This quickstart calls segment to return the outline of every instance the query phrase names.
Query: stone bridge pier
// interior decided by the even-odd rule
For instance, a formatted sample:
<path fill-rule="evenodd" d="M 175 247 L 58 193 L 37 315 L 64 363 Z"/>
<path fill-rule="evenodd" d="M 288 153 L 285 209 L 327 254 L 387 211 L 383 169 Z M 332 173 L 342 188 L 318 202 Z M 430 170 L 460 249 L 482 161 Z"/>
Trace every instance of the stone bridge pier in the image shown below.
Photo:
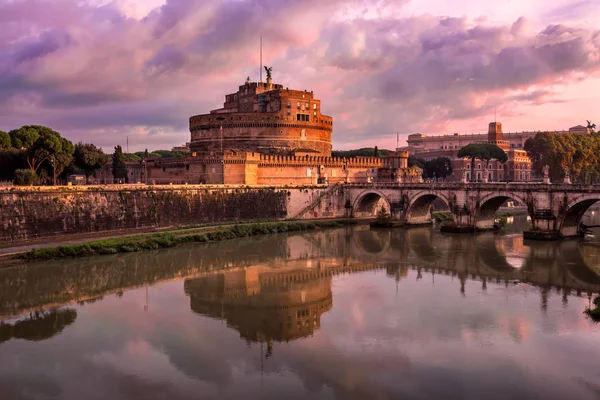
<path fill-rule="evenodd" d="M 531 230 L 524 232 L 524 237 L 530 239 L 550 240 L 578 236 L 584 213 L 596 202 L 600 200 L 600 186 L 584 185 L 536 183 L 420 183 L 367 184 L 346 184 L 337 194 L 344 196 L 345 214 L 357 218 L 374 218 L 382 206 L 391 213 L 394 219 L 404 222 L 408 225 L 432 224 L 431 212 L 433 203 L 437 200 L 445 204 L 453 219 L 443 228 L 448 231 L 465 232 L 493 229 L 495 225 L 495 216 L 501 206 L 508 200 L 513 200 L 526 209 L 531 219 Z"/>

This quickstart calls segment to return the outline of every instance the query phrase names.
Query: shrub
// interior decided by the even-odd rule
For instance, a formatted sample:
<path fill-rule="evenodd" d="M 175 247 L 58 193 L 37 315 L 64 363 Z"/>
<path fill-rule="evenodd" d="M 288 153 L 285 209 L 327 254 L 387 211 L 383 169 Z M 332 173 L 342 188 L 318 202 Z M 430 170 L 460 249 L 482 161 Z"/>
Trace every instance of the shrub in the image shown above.
<path fill-rule="evenodd" d="M 29 169 L 16 169 L 14 179 L 14 184 L 18 186 L 28 186 L 33 185 L 36 180 L 36 176 L 35 172 Z"/>

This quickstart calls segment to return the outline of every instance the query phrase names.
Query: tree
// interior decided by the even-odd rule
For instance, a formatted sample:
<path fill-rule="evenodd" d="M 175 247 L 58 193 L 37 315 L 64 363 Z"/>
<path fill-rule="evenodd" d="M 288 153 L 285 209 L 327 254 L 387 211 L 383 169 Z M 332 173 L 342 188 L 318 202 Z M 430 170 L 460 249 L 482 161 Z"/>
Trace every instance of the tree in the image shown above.
<path fill-rule="evenodd" d="M 34 184 L 36 179 L 36 173 L 30 169 L 16 169 L 14 177 L 14 184 L 17 186 L 29 186 Z"/>
<path fill-rule="evenodd" d="M 423 178 L 445 178 L 452 175 L 453 170 L 452 163 L 450 159 L 446 157 L 438 157 L 434 159 L 429 160 L 424 163 L 423 170 Z"/>
<path fill-rule="evenodd" d="M 101 168 L 106 163 L 106 156 L 101 148 L 99 148 L 92 144 L 85 144 L 81 142 L 75 146 L 74 161 L 75 166 L 83 170 L 86 177 L 86 179 L 95 174 L 95 171 Z"/>
<path fill-rule="evenodd" d="M 590 135 L 539 133 L 535 137 L 526 140 L 524 147 L 532 161 L 532 169 L 540 174 L 544 165 L 549 165 L 549 178 L 554 181 L 560 181 L 564 178 L 565 168 L 569 168 L 570 177 L 573 182 L 588 183 L 600 178 L 600 134 L 594 132 Z"/>
<path fill-rule="evenodd" d="M 377 146 L 374 147 L 373 157 L 379 158 L 379 151 Z"/>
<path fill-rule="evenodd" d="M 475 162 L 477 159 L 487 161 L 495 159 L 504 164 L 508 159 L 507 154 L 500 148 L 497 145 L 489 143 L 472 143 L 458 150 L 457 157 L 460 158 L 471 158 L 471 181 L 475 181 Z"/>
<path fill-rule="evenodd" d="M 11 140 L 9 134 L 3 131 L 0 131 L 0 150 L 6 150 L 10 148 L 11 148 Z"/>
<path fill-rule="evenodd" d="M 112 159 L 113 178 L 123 182 L 127 184 L 127 170 L 121 145 L 116 146 L 113 154 Z"/>
<path fill-rule="evenodd" d="M 5 180 L 9 181 L 13 179 L 17 169 L 22 169 L 27 168 L 24 151 L 11 148 L 4 151 L 0 151 L 0 180 Z"/>
<path fill-rule="evenodd" d="M 409 168 L 415 166 L 420 167 L 418 168 L 424 169 L 425 163 L 427 161 L 423 160 L 425 159 L 419 158 L 413 155 L 409 155 L 408 160 L 408 166 Z"/>
<path fill-rule="evenodd" d="M 139 162 L 143 159 L 137 155 L 133 153 L 123 153 L 123 160 L 126 162 Z"/>
<path fill-rule="evenodd" d="M 9 132 L 13 147 L 26 150 L 26 160 L 29 167 L 32 171 L 36 172 L 44 162 L 48 161 L 53 163 L 56 170 L 61 170 L 69 164 L 74 150 L 74 146 L 69 140 L 62 138 L 60 134 L 48 127 L 35 125 L 29 125 Z"/>

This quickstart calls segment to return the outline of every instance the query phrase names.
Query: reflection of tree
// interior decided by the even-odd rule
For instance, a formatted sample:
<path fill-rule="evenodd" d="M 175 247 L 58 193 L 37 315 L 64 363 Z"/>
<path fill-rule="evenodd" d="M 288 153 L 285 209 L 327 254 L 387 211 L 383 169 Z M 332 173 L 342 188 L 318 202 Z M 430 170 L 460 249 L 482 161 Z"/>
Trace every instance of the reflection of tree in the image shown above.
<path fill-rule="evenodd" d="M 28 318 L 14 323 L 15 324 L 8 324 L 0 322 L 0 342 L 4 342 L 13 339 L 20 339 L 32 341 L 40 341 L 48 339 L 63 331 L 65 327 L 71 325 L 75 320 L 77 316 L 76 310 L 70 309 L 55 310 L 48 311 L 31 313 Z"/>

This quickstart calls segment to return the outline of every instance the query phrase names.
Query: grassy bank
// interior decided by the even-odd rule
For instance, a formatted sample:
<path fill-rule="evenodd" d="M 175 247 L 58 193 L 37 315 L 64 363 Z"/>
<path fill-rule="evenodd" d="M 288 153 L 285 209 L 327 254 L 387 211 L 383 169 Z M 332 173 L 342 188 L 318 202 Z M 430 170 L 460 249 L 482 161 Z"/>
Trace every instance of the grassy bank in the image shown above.
<path fill-rule="evenodd" d="M 167 232 L 92 241 L 84 243 L 32 250 L 28 252 L 17 255 L 16 258 L 27 260 L 45 260 L 111 254 L 134 252 L 174 247 L 182 244 L 211 242 L 274 233 L 292 232 L 339 227 L 357 224 L 357 220 L 331 220 L 327 221 L 314 221 L 308 222 L 288 221 L 243 224 L 226 227 L 217 227 L 213 230 L 208 231 L 205 229 L 200 233 L 193 230 L 180 229 Z"/>

